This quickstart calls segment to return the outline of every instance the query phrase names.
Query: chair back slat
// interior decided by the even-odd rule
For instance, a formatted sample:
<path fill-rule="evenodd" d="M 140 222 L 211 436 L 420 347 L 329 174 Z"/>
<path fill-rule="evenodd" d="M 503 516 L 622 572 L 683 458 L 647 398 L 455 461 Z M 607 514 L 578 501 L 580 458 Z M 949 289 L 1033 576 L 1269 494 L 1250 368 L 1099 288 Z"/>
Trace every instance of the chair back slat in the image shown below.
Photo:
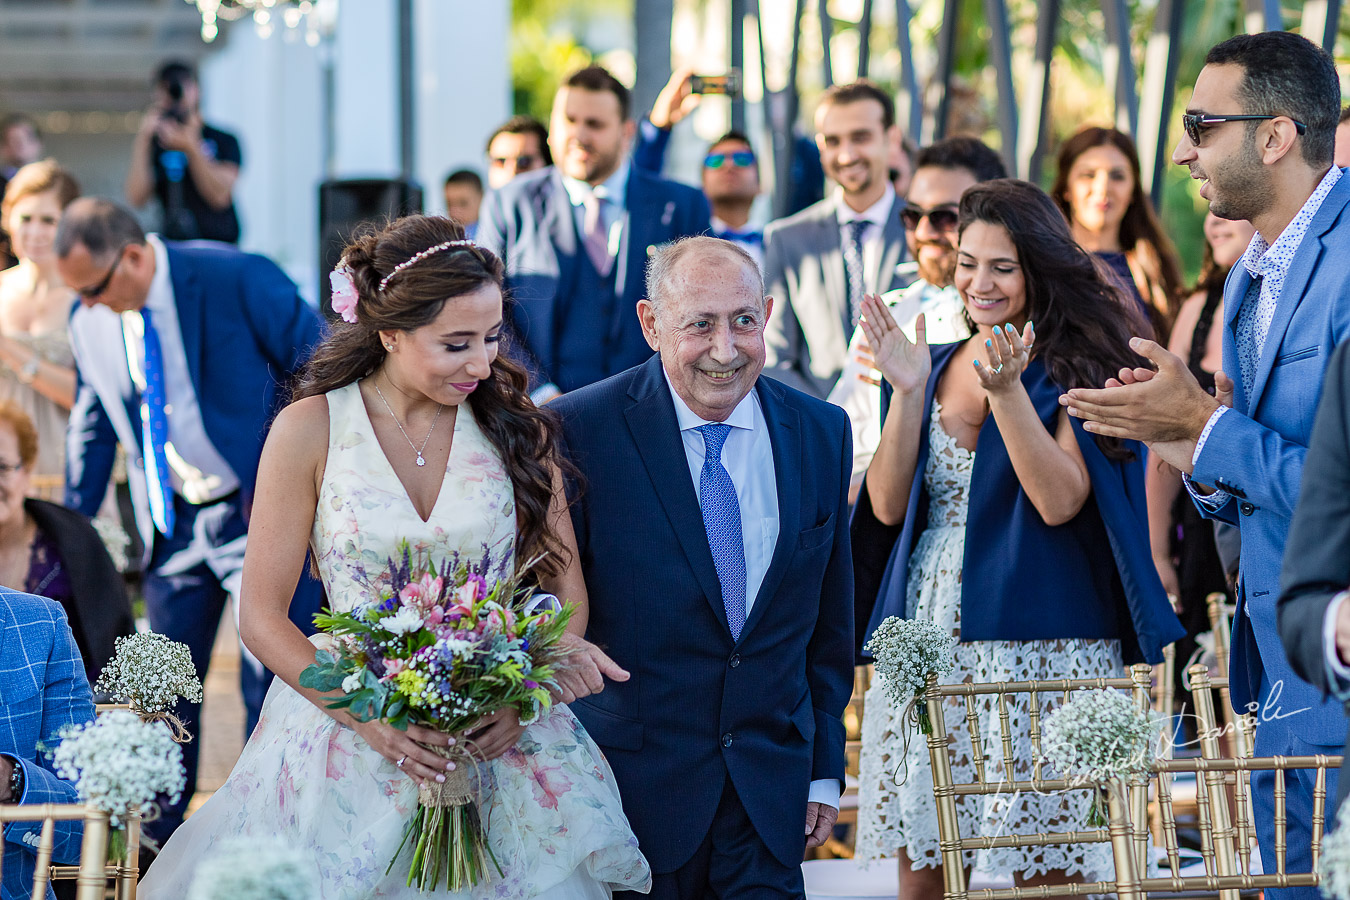
<path fill-rule="evenodd" d="M 51 862 L 55 847 L 55 822 L 83 820 L 83 832 L 77 878 L 77 900 L 103 900 L 105 885 L 105 869 L 109 829 L 107 813 L 89 806 L 74 804 L 46 804 L 12 805 L 0 805 L 0 828 L 12 822 L 40 822 L 41 826 L 35 851 L 36 862 L 33 880 L 32 897 L 46 897 L 51 874 Z M 0 878 L 2 878 L 3 857 L 0 853 Z"/>
<path fill-rule="evenodd" d="M 966 727 L 971 740 L 972 752 L 972 763 L 976 772 L 977 782 L 982 783 L 987 782 L 985 767 L 985 757 L 983 751 L 983 743 L 979 737 L 981 733 L 980 718 L 974 695 L 967 695 L 965 700 L 966 712 Z"/>

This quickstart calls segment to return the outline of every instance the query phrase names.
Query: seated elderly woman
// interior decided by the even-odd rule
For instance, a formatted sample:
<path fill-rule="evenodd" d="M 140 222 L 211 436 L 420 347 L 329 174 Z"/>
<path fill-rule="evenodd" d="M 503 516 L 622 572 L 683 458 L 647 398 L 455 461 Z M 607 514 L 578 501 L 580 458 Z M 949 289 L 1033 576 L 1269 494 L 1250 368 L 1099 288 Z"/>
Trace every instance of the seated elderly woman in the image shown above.
<path fill-rule="evenodd" d="M 84 516 L 61 506 L 26 496 L 39 450 L 37 433 L 30 417 L 13 402 L 0 402 L 0 585 L 56 600 L 65 609 L 91 683 L 112 655 L 116 638 L 134 632 L 134 623 L 125 585 L 97 531 Z"/>

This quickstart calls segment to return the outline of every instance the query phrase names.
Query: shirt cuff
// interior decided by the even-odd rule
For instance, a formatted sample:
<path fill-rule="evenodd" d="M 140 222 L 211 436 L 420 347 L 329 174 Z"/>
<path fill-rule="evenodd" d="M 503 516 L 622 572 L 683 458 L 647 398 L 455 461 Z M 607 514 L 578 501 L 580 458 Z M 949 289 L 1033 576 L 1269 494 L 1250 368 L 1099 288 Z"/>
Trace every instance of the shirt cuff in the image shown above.
<path fill-rule="evenodd" d="M 661 129 L 654 125 L 646 115 L 640 119 L 638 127 L 642 138 L 649 143 L 655 141 L 662 135 L 669 135 L 670 129 Z"/>
<path fill-rule="evenodd" d="M 1210 510 L 1217 510 L 1223 507 L 1230 499 L 1231 495 L 1226 491 L 1218 489 L 1209 494 L 1202 494 L 1194 487 L 1194 483 L 1189 475 L 1183 473 L 1183 482 L 1190 496 Z M 1196 466 L 1204 446 L 1212 430 L 1222 415 L 1229 411 L 1229 406 L 1219 406 L 1211 415 L 1207 421 L 1197 441 L 1192 460 L 1192 468 Z"/>
<path fill-rule="evenodd" d="M 550 382 L 539 387 L 530 392 L 530 398 L 537 406 L 541 406 L 562 395 L 562 393 L 556 384 Z"/>
<path fill-rule="evenodd" d="M 1207 421 L 1199 437 L 1194 452 L 1193 450 L 1192 465 L 1193 467 L 1197 464 L 1203 448 L 1212 430 L 1224 413 L 1229 411 L 1230 407 L 1219 405 L 1211 415 Z"/>
<path fill-rule="evenodd" d="M 1327 672 L 1329 676 L 1328 681 L 1333 693 L 1340 697 L 1350 692 L 1350 667 L 1341 661 L 1336 642 L 1336 626 L 1338 611 L 1349 595 L 1350 591 L 1342 591 L 1334 597 L 1328 605 L 1324 615 L 1323 626 L 1323 636 L 1324 658 Z"/>
<path fill-rule="evenodd" d="M 808 794 L 808 803 L 818 803 L 839 810 L 841 791 L 840 782 L 836 779 L 823 779 L 810 782 Z"/>

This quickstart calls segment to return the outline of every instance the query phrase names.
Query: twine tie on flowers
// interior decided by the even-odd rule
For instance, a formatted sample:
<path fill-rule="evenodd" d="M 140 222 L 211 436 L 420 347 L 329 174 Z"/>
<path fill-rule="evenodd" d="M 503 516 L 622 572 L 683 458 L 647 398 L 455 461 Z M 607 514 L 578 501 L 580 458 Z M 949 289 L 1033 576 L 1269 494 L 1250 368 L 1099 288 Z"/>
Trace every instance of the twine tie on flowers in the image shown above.
<path fill-rule="evenodd" d="M 729 425 L 709 423 L 697 428 L 705 440 L 705 457 L 700 476 L 699 500 L 710 548 L 720 584 L 728 623 L 733 639 L 738 639 L 746 620 L 746 565 L 739 502 L 733 481 L 721 461 L 721 452 L 731 429 Z"/>

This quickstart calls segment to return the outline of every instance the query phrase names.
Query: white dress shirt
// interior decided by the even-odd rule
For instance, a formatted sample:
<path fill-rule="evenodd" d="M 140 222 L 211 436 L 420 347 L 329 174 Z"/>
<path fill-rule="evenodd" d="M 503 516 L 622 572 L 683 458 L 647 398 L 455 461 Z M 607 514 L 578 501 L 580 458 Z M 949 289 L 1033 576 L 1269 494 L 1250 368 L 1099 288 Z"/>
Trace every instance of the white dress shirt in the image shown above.
<path fill-rule="evenodd" d="M 169 439 L 165 448 L 173 490 L 190 503 L 203 504 L 226 496 L 240 487 L 239 478 L 212 443 L 205 430 L 200 407 L 190 375 L 177 312 L 167 253 L 158 235 L 149 235 L 146 240 L 155 253 L 156 267 L 145 305 L 150 310 L 161 345 L 166 399 L 165 412 L 169 428 Z M 131 378 L 137 390 L 145 390 L 143 322 L 140 310 L 121 314 L 124 339 Z"/>
<path fill-rule="evenodd" d="M 863 229 L 862 242 L 865 293 L 875 293 L 880 289 L 877 283 L 882 255 L 884 251 L 884 234 L 896 196 L 893 186 L 887 183 L 883 196 L 869 208 L 860 212 L 854 211 L 845 201 L 842 189 L 838 189 L 836 200 L 837 221 L 840 227 L 841 248 L 849 240 L 848 225 L 855 221 L 864 221 L 869 224 Z"/>
<path fill-rule="evenodd" d="M 586 182 L 564 175 L 562 181 L 572 206 L 578 236 L 584 238 L 585 230 L 585 202 L 592 194 L 604 201 L 600 206 L 602 218 L 607 227 L 609 256 L 616 259 L 621 244 L 626 202 L 626 190 L 630 167 L 628 161 L 622 161 L 614 173 L 598 185 L 592 186 Z"/>
<path fill-rule="evenodd" d="M 854 454 L 851 489 L 860 485 L 879 444 L 882 424 L 880 386 L 862 380 L 862 376 L 879 377 L 875 370 L 857 360 L 866 336 L 859 325 L 850 340 L 846 366 L 828 397 L 829 402 L 839 406 L 848 413 L 852 429 Z M 915 324 L 919 314 L 925 314 L 926 339 L 929 346 L 965 340 L 970 334 L 964 315 L 964 305 L 954 287 L 939 288 L 919 279 L 906 288 L 885 293 L 881 298 L 890 307 L 894 318 L 910 341 L 915 341 Z M 900 266 L 913 268 L 916 264 L 909 262 Z"/>
<path fill-rule="evenodd" d="M 772 558 L 779 537 L 780 523 L 772 445 L 757 392 L 751 389 L 722 424 L 732 426 L 722 449 L 721 460 L 735 486 L 740 510 L 746 566 L 746 616 L 748 620 Z M 706 453 L 703 436 L 697 429 L 712 422 L 695 414 L 675 390 L 663 368 L 675 409 L 677 421 L 696 497 L 700 494 L 700 477 Z M 811 781 L 807 800 L 838 808 L 841 791 L 837 779 Z"/>

